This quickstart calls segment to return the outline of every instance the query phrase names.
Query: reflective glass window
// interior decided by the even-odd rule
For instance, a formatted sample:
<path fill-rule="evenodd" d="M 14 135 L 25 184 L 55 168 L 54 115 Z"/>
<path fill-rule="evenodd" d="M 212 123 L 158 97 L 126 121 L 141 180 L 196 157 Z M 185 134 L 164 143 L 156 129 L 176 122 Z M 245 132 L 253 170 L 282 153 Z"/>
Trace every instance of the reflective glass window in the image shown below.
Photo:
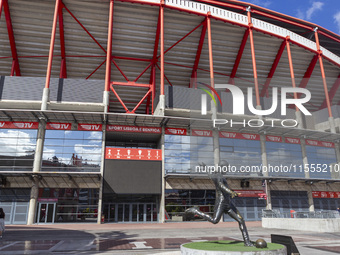
<path fill-rule="evenodd" d="M 87 172 L 99 172 L 101 163 L 102 137 L 102 132 L 94 131 L 70 131 L 50 130 L 46 130 L 45 141 L 43 156 L 42 170 L 47 171 L 69 171 L 80 172 L 78 171 Z"/>
<path fill-rule="evenodd" d="M 337 163 L 336 157 L 335 150 L 334 148 L 330 148 L 306 145 L 307 157 L 309 166 L 309 170 L 310 178 L 329 179 L 331 178 L 331 165 L 333 165 Z M 319 165 L 321 169 L 318 167 Z"/>
<path fill-rule="evenodd" d="M 281 143 L 275 142 L 266 142 L 266 147 L 268 166 L 268 172 L 269 176 L 282 177 L 303 177 L 305 176 L 303 168 L 303 162 L 301 146 L 300 144 Z"/>
<path fill-rule="evenodd" d="M 257 176 L 261 175 L 260 167 L 262 163 L 261 152 L 261 146 L 260 141 L 237 139 L 221 138 L 219 139 L 220 145 L 220 160 L 226 164 L 226 162 L 233 167 L 232 171 L 228 171 L 226 174 L 236 175 Z"/>
<path fill-rule="evenodd" d="M 13 129 L 0 129 L 0 171 L 32 171 L 33 167 L 34 155 L 36 147 L 37 130 Z"/>

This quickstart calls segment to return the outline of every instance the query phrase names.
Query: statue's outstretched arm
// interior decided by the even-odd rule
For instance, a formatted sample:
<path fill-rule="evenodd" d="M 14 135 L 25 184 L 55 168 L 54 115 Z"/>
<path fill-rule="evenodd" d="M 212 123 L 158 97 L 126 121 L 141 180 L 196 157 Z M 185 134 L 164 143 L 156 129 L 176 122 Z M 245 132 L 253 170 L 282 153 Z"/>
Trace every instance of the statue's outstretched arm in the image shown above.
<path fill-rule="evenodd" d="M 221 182 L 218 182 L 218 185 L 220 189 L 229 194 L 233 197 L 239 196 L 237 195 L 239 194 L 235 192 L 230 189 L 225 185 Z"/>

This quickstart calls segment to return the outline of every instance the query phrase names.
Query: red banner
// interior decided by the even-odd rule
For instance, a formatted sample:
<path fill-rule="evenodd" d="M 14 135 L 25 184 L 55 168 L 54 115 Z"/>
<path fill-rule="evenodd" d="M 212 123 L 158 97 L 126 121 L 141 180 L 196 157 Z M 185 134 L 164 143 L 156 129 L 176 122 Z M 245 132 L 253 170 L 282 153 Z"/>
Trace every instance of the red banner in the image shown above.
<path fill-rule="evenodd" d="M 323 147 L 334 148 L 335 146 L 333 142 L 329 142 L 321 141 L 306 139 L 306 145 L 315 146 Z"/>
<path fill-rule="evenodd" d="M 300 144 L 300 139 L 298 138 L 286 137 L 285 140 L 286 143 L 296 144 Z"/>
<path fill-rule="evenodd" d="M 266 135 L 266 141 L 271 142 L 282 142 L 282 137 L 278 136 L 268 135 Z"/>
<path fill-rule="evenodd" d="M 165 134 L 174 135 L 187 135 L 187 130 L 182 128 L 166 128 L 165 130 Z"/>
<path fill-rule="evenodd" d="M 146 149 L 126 148 L 106 147 L 105 158 L 105 159 L 109 159 L 130 160 L 154 160 L 161 161 L 162 159 L 162 150 L 158 149 Z"/>
<path fill-rule="evenodd" d="M 78 130 L 81 131 L 102 131 L 102 124 L 80 124 L 82 123 L 78 124 Z"/>
<path fill-rule="evenodd" d="M 46 129 L 51 130 L 71 130 L 72 126 L 72 124 L 70 123 L 58 123 L 52 122 L 54 123 L 47 123 L 46 128 Z"/>
<path fill-rule="evenodd" d="M 193 129 L 192 132 L 192 136 L 201 136 L 208 137 L 212 137 L 213 135 L 211 130 L 199 130 Z"/>
<path fill-rule="evenodd" d="M 256 134 L 242 133 L 230 132 L 220 131 L 220 137 L 223 138 L 241 139 L 252 140 L 260 140 L 260 135 L 258 134 Z"/>
<path fill-rule="evenodd" d="M 133 126 L 115 125 L 107 125 L 106 131 L 117 132 L 127 132 L 144 133 L 148 133 L 161 134 L 161 132 L 162 132 L 160 127 L 145 127 Z"/>
<path fill-rule="evenodd" d="M 263 190 L 233 190 L 238 193 L 239 193 L 238 197 L 259 197 L 263 196 L 263 193 L 265 196 L 265 192 L 264 194 Z"/>
<path fill-rule="evenodd" d="M 322 191 L 314 191 L 312 192 L 313 198 L 340 198 L 340 192 L 336 192 Z"/>
<path fill-rule="evenodd" d="M 4 122 L 0 122 L 0 128 L 7 129 L 38 129 L 39 125 L 39 123 L 37 122 L 18 122 L 2 121 Z"/>

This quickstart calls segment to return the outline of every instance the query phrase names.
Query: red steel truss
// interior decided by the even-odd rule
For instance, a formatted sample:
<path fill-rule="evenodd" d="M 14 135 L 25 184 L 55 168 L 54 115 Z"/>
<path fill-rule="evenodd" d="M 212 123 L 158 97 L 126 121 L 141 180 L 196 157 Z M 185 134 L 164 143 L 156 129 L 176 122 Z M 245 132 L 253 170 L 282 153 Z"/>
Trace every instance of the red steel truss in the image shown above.
<path fill-rule="evenodd" d="M 265 83 L 262 89 L 260 96 L 263 97 L 268 94 L 268 88 L 270 84 L 272 77 L 273 77 L 280 60 L 286 46 L 286 41 L 283 41 L 281 44 L 275 59 L 273 63 L 270 71 L 268 75 Z"/>
<path fill-rule="evenodd" d="M 203 25 L 202 29 L 198 46 L 194 64 L 192 69 L 191 80 L 189 84 L 189 87 L 193 87 L 197 88 L 197 74 L 198 66 L 200 59 L 204 42 L 205 37 L 207 28 L 207 19 L 205 19 Z"/>
<path fill-rule="evenodd" d="M 14 76 L 14 72 L 16 76 L 21 76 L 20 68 L 19 63 L 18 57 L 15 40 L 13 30 L 12 22 L 9 8 L 8 1 L 9 0 L 1 0 L 0 5 L 0 19 L 1 17 L 2 7 L 4 10 L 5 17 L 6 21 L 7 29 L 12 56 L 12 61 L 11 76 Z"/>
<path fill-rule="evenodd" d="M 335 81 L 332 87 L 329 92 L 330 97 L 329 98 L 329 99 L 331 103 L 337 91 L 340 86 L 340 73 L 338 77 Z M 327 105 L 326 98 L 321 105 L 319 109 L 323 109 L 323 108 L 327 107 Z"/>
<path fill-rule="evenodd" d="M 49 56 L 18 56 L 15 41 L 10 13 L 8 4 L 8 0 L 0 0 L 0 19 L 2 8 L 4 11 L 12 56 L 0 58 L 12 58 L 12 64 L 11 75 L 21 76 L 19 62 L 19 58 L 41 57 L 48 58 L 45 87 L 49 88 L 52 66 L 53 57 L 61 57 L 60 73 L 59 78 L 67 78 L 67 70 L 66 59 L 69 57 L 91 57 L 104 58 L 98 67 L 87 76 L 86 79 L 90 78 L 94 73 L 106 63 L 105 84 L 105 90 L 108 91 L 111 89 L 128 113 L 134 113 L 139 106 L 146 100 L 146 113 L 150 113 L 149 108 L 153 109 L 154 100 L 156 89 L 156 66 L 160 71 L 160 94 L 164 96 L 164 84 L 165 80 L 172 86 L 170 81 L 165 74 L 165 69 L 164 64 L 176 65 L 186 68 L 191 68 L 191 80 L 196 81 L 198 71 L 210 72 L 211 86 L 214 86 L 214 74 L 213 65 L 211 29 L 211 19 L 222 20 L 221 18 L 196 12 L 192 10 L 166 5 L 163 0 L 158 3 L 143 1 L 144 4 L 150 5 L 159 6 L 159 14 L 156 31 L 153 56 L 152 59 L 146 59 L 112 55 L 112 34 L 113 12 L 113 0 L 110 0 L 109 31 L 108 38 L 107 51 L 103 47 L 67 7 L 61 0 L 55 0 L 55 7 L 49 52 Z M 246 28 L 232 71 L 229 77 L 229 83 L 233 84 L 243 53 L 248 37 L 250 42 L 256 100 L 256 105 L 260 107 L 260 97 L 266 96 L 272 78 L 275 72 L 285 47 L 290 51 L 289 45 L 289 39 L 283 37 L 254 27 L 251 18 L 251 13 L 257 14 L 277 20 L 312 31 L 313 29 L 313 24 L 306 22 L 300 22 L 288 19 L 285 15 L 278 15 L 274 11 L 267 12 L 264 8 L 257 7 L 251 10 L 237 3 L 226 3 L 214 0 L 200 0 L 200 2 L 238 9 L 244 11 L 248 11 L 248 25 L 245 25 L 224 20 L 223 21 Z M 98 56 L 78 56 L 66 55 L 64 29 L 64 20 L 63 11 L 64 9 L 84 30 L 88 35 L 103 51 L 106 55 Z M 165 7 L 199 15 L 204 16 L 205 20 L 198 25 L 183 37 L 166 50 L 164 48 L 164 15 Z M 284 40 L 279 49 L 275 59 L 267 76 L 267 79 L 260 93 L 259 92 L 253 32 L 253 30 L 277 37 Z M 321 53 L 318 33 L 340 43 L 340 40 L 334 36 L 327 30 L 320 31 L 316 29 L 315 34 L 317 50 L 312 50 L 295 42 L 291 42 L 308 50 L 316 54 L 311 61 L 299 86 L 302 88 L 306 87 L 317 62 L 319 60 L 325 94 L 325 99 L 320 108 L 327 107 L 330 118 L 332 116 L 331 107 L 331 102 L 340 85 L 339 77 L 335 82 L 330 90 L 328 91 L 323 63 L 323 58 L 333 63 L 335 63 Z M 200 27 L 202 25 L 202 29 L 193 66 L 187 66 L 174 63 L 165 62 L 164 55 Z M 126 106 L 112 86 L 123 86 L 146 87 L 148 91 L 131 112 Z M 118 65 L 115 59 L 123 59 L 133 61 L 143 61 L 147 62 L 143 71 L 135 78 L 130 80 Z M 208 31 L 209 57 L 209 71 L 198 67 L 207 29 Z M 115 82 L 110 80 L 112 63 L 124 78 L 126 82 Z M 59 26 L 60 44 L 60 55 L 53 55 L 57 25 L 57 22 Z M 139 84 L 138 81 L 150 68 L 150 79 L 149 84 Z M 290 52 L 288 52 L 289 57 L 290 71 L 293 82 L 293 86 L 295 86 L 293 65 Z M 140 0 L 115 0 L 117 1 L 138 3 Z M 189 87 L 196 87 L 195 82 L 190 82 Z M 229 76 L 226 74 L 218 73 L 224 76 Z"/>
<path fill-rule="evenodd" d="M 234 64 L 232 71 L 230 75 L 229 84 L 233 84 L 234 86 L 234 79 L 236 75 L 241 59 L 246 45 L 246 43 L 248 39 L 250 30 L 248 29 L 247 29 L 244 34 L 239 50 L 235 61 Z"/>

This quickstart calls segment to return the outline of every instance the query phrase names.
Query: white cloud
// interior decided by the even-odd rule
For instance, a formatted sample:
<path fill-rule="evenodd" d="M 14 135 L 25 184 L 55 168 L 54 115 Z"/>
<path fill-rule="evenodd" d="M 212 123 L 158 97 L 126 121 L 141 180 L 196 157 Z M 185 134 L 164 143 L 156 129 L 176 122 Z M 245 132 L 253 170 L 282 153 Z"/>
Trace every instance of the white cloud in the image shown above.
<path fill-rule="evenodd" d="M 306 11 L 306 18 L 307 20 L 311 20 L 312 16 L 316 11 L 321 10 L 322 10 L 322 8 L 324 4 L 325 3 L 321 2 L 317 1 L 318 2 L 313 2 L 311 7 Z"/>
<path fill-rule="evenodd" d="M 296 17 L 303 20 L 305 19 L 305 15 L 301 10 L 297 10 L 297 12 Z"/>
<path fill-rule="evenodd" d="M 260 0 L 248 0 L 248 2 L 253 4 L 256 5 L 265 7 L 269 7 L 272 3 L 271 1 L 267 0 L 266 1 Z"/>
<path fill-rule="evenodd" d="M 336 23 L 338 30 L 339 35 L 340 33 L 340 11 L 339 11 L 332 17 L 334 18 L 334 22 Z"/>
<path fill-rule="evenodd" d="M 15 130 L 8 130 L 4 131 L 0 131 L 0 146 L 1 150 L 0 155 L 13 156 L 21 156 L 30 155 L 34 153 L 35 149 L 35 142 L 28 132 Z"/>

